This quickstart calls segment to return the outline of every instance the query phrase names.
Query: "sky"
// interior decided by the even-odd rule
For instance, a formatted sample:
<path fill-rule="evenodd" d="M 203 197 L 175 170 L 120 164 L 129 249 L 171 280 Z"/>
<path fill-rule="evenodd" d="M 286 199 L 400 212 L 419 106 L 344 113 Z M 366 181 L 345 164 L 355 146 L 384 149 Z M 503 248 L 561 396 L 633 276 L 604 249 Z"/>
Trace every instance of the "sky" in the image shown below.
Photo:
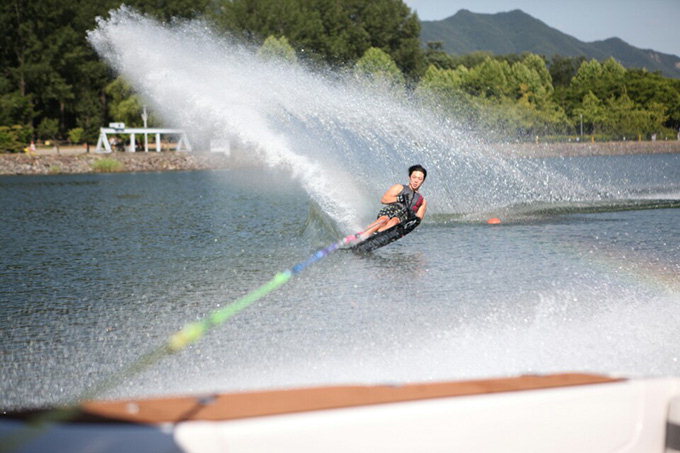
<path fill-rule="evenodd" d="M 497 13 L 519 9 L 551 27 L 585 42 L 589 42 L 617 37 L 638 48 L 655 50 L 664 53 L 680 56 L 680 0 L 404 0 L 404 3 L 417 13 L 420 20 L 441 20 L 451 16 L 461 9 L 466 9 L 475 13 Z"/>

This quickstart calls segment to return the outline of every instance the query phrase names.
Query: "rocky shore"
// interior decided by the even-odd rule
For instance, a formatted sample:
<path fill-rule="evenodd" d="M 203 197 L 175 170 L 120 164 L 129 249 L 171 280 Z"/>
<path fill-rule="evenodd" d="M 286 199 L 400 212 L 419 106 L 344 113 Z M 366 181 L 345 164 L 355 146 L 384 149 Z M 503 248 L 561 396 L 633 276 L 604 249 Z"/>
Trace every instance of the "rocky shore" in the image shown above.
<path fill-rule="evenodd" d="M 108 172 L 122 172 L 190 171 L 197 170 L 238 168 L 249 164 L 245 159 L 218 153 L 196 152 L 139 152 L 135 153 L 117 152 L 106 154 L 86 152 L 81 148 L 63 148 L 58 152 L 54 150 L 39 150 L 32 154 L 0 154 L 0 175 L 34 175 Z M 663 153 L 680 153 L 680 141 L 664 141 L 638 142 L 634 141 L 622 142 L 545 143 L 495 144 L 484 148 L 495 153 L 500 152 L 508 156 L 525 158 L 536 157 L 580 156 Z"/>
<path fill-rule="evenodd" d="M 154 153 L 132 153 L 118 152 L 109 154 L 91 153 L 37 154 L 0 154 L 0 174 L 9 175 L 30 175 L 65 174 L 108 172 L 146 172 L 169 171 L 185 171 L 230 168 L 237 166 L 233 159 L 221 153 L 168 152 Z"/>

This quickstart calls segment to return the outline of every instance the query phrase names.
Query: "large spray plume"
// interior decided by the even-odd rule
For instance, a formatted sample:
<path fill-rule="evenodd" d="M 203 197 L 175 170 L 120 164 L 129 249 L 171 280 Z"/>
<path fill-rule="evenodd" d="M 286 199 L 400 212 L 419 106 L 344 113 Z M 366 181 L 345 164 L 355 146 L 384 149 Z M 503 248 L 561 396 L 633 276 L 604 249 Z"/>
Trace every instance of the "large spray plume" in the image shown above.
<path fill-rule="evenodd" d="M 407 166 L 420 162 L 430 170 L 426 191 L 432 212 L 464 214 L 535 201 L 548 202 L 577 199 L 603 191 L 585 187 L 583 181 L 547 170 L 537 161 L 503 158 L 479 146 L 472 137 L 465 137 L 452 121 L 435 114 L 400 95 L 370 88 L 349 76 L 307 70 L 300 65 L 260 58 L 253 49 L 218 35 L 201 22 L 163 25 L 125 7 L 112 12 L 109 20 L 100 20 L 96 29 L 89 34 L 89 39 L 101 56 L 130 83 L 166 122 L 193 132 L 236 143 L 264 165 L 285 169 L 305 188 L 312 200 L 344 230 L 357 228 L 375 208 L 377 197 L 391 184 L 405 181 Z"/>

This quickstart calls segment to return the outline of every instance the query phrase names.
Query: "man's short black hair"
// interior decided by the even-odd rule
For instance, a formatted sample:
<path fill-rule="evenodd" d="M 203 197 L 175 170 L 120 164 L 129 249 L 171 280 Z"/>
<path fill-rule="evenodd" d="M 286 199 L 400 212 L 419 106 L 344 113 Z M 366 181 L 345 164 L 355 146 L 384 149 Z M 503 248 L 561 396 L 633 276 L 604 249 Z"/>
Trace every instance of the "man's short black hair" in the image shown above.
<path fill-rule="evenodd" d="M 418 164 L 409 167 L 408 172 L 410 178 L 411 174 L 415 171 L 418 171 L 422 172 L 424 176 L 423 180 L 425 180 L 427 176 L 427 171 L 422 165 Z"/>

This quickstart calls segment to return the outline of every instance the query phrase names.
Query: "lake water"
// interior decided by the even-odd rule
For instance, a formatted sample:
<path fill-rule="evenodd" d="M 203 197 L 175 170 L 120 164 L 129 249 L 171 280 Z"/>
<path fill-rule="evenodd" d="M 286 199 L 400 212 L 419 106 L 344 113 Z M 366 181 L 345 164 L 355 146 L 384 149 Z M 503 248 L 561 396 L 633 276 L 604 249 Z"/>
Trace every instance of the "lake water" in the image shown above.
<path fill-rule="evenodd" d="M 473 137 L 464 119 L 450 118 L 424 106 L 413 93 L 390 91 L 352 76 L 259 57 L 256 50 L 211 32 L 202 22 L 171 21 L 164 25 L 122 6 L 87 35 L 100 57 L 132 86 L 163 125 L 182 127 L 189 135 L 231 144 L 260 167 L 227 171 L 0 178 L 2 225 L 0 264 L 0 408 L 41 406 L 75 399 L 114 376 L 119 384 L 94 396 L 109 397 L 288 387 L 313 384 L 411 382 L 561 371 L 583 371 L 646 376 L 680 373 L 677 331 L 680 324 L 680 155 L 647 155 L 561 159 L 512 159 L 485 144 L 484 137 Z M 192 321 L 203 319 L 346 235 L 355 232 L 373 220 L 381 194 L 392 184 L 407 181 L 406 168 L 418 162 L 430 170 L 423 191 L 430 206 L 424 223 L 407 237 L 366 257 L 342 249 L 319 261 L 189 347 L 137 373 L 123 371 Z M 490 217 L 501 217 L 501 225 L 487 225 Z"/>
<path fill-rule="evenodd" d="M 427 219 L 411 235 L 365 257 L 341 249 L 320 261 L 181 352 L 165 358 L 102 395 L 108 397 L 287 387 L 312 384 L 409 382 L 569 371 L 648 376 L 680 374 L 678 331 L 680 323 L 680 155 L 647 155 L 530 160 L 516 168 L 537 167 L 571 181 L 591 181 L 578 197 L 527 197 L 513 203 L 478 202 L 468 194 L 454 195 L 434 162 L 422 191 L 431 203 Z M 0 177 L 2 228 L 0 263 L 0 408 L 39 406 L 67 400 L 115 374 L 186 325 L 217 310 L 353 230 L 348 224 L 366 225 L 379 207 L 377 197 L 386 188 L 382 176 L 356 195 L 357 205 L 370 207 L 339 218 L 318 203 L 301 177 L 263 167 L 224 171 Z M 501 217 L 501 225 L 487 225 L 486 218 Z"/>

